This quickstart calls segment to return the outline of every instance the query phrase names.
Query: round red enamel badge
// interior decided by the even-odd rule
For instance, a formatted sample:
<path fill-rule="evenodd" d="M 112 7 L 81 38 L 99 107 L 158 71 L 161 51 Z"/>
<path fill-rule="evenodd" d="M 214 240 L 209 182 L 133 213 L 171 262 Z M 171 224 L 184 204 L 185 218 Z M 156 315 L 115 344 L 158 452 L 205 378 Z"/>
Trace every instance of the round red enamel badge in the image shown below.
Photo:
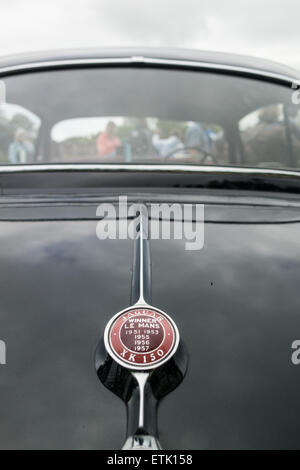
<path fill-rule="evenodd" d="M 173 321 L 164 313 L 151 307 L 129 309 L 122 312 L 115 316 L 109 323 L 105 331 L 105 344 L 108 351 L 115 360 L 122 365 L 131 369 L 147 369 L 154 368 L 169 360 L 176 350 L 178 345 L 179 339 L 178 331 Z"/>

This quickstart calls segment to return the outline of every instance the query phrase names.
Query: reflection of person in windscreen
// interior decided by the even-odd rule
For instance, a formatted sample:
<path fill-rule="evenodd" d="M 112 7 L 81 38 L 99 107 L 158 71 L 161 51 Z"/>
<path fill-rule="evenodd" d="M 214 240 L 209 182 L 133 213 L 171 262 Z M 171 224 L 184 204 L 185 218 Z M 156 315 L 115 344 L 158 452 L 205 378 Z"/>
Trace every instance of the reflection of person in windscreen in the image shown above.
<path fill-rule="evenodd" d="M 256 165 L 267 163 L 285 163 L 286 147 L 286 137 L 283 122 L 279 115 L 281 111 L 279 106 L 271 106 L 261 110 L 258 115 L 258 121 L 255 126 L 244 131 L 243 136 L 243 140 L 246 160 L 245 164 Z"/>
<path fill-rule="evenodd" d="M 289 121 L 289 125 L 292 136 L 296 137 L 300 142 L 300 119 L 299 110 L 295 107 L 291 107 L 287 109 L 287 113 Z"/>
<path fill-rule="evenodd" d="M 140 118 L 137 123 L 136 128 L 132 132 L 130 137 L 130 141 L 131 151 L 132 155 L 138 157 L 148 157 L 153 155 L 153 149 L 151 141 L 151 132 L 148 127 L 147 120 L 146 118 Z"/>
<path fill-rule="evenodd" d="M 117 151 L 122 145 L 121 141 L 115 134 L 116 130 L 116 126 L 114 122 L 110 121 L 106 127 L 106 131 L 100 134 L 97 140 L 97 145 L 98 155 L 101 157 L 114 157 L 117 155 Z"/>
<path fill-rule="evenodd" d="M 189 125 L 184 138 L 184 146 L 189 149 L 190 149 L 190 153 L 197 155 L 197 154 L 201 154 L 201 150 L 210 153 L 211 149 L 211 144 L 210 139 L 204 127 L 200 122 L 194 122 Z"/>
<path fill-rule="evenodd" d="M 293 153 L 296 165 L 296 166 L 300 167 L 300 115 L 299 108 L 295 106 L 287 108 L 287 113 L 292 143 L 293 149 Z"/>
<path fill-rule="evenodd" d="M 159 156 L 163 157 L 167 157 L 173 155 L 175 156 L 177 151 L 178 152 L 183 148 L 183 144 L 180 138 L 180 132 L 176 129 L 172 129 L 169 136 L 166 138 L 161 138 L 160 132 L 161 131 L 157 130 L 152 139 L 152 143 L 157 152 Z"/>
<path fill-rule="evenodd" d="M 15 133 L 14 138 L 14 142 L 11 143 L 9 147 L 9 162 L 12 164 L 27 164 L 33 162 L 34 152 L 34 147 L 32 143 L 28 140 L 27 134 L 25 130 L 20 127 Z"/>

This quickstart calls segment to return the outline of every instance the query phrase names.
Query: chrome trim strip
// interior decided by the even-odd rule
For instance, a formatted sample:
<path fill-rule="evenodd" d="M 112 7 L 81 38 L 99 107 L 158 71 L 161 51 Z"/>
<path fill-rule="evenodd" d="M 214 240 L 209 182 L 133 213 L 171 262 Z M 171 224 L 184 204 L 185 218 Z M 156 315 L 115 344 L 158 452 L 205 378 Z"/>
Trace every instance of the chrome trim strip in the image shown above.
<path fill-rule="evenodd" d="M 156 65 L 174 67 L 191 68 L 228 72 L 252 75 L 276 80 L 285 81 L 288 83 L 294 82 L 297 77 L 249 67 L 237 66 L 228 64 L 220 64 L 213 62 L 205 62 L 175 59 L 166 59 L 147 57 L 132 57 L 100 58 L 92 58 L 88 59 L 84 58 L 72 59 L 61 59 L 50 61 L 45 61 L 20 64 L 8 66 L 0 68 L 0 74 L 8 74 L 16 72 L 23 72 L 35 70 L 41 70 L 47 68 L 93 65 L 142 65 Z"/>
<path fill-rule="evenodd" d="M 99 65 L 116 65 L 131 64 L 134 62 L 129 58 L 118 58 L 86 59 L 66 59 L 49 61 L 33 62 L 8 66 L 0 68 L 0 74 L 4 73 L 2 74 L 17 72 L 23 72 L 42 69 L 47 68 L 66 67 L 70 66 Z"/>
<path fill-rule="evenodd" d="M 128 437 L 122 449 L 123 450 L 149 450 L 151 451 L 162 450 L 162 448 L 159 442 L 156 438 L 152 436 L 138 435 L 139 436 L 134 436 Z"/>
<path fill-rule="evenodd" d="M 149 292 L 146 292 L 146 288 L 144 276 L 144 270 L 148 268 L 148 266 L 145 266 L 145 262 L 150 263 L 149 259 L 145 260 L 145 243 L 149 243 L 148 236 L 148 232 L 149 222 L 147 210 L 145 206 L 141 205 L 139 206 L 140 212 L 140 218 L 139 216 L 140 225 L 138 237 L 139 247 L 139 298 L 134 306 L 135 307 L 149 305 L 145 298 L 146 296 L 149 297 Z M 151 286 L 147 286 L 147 291 L 150 290 L 151 292 Z"/>
<path fill-rule="evenodd" d="M 133 267 L 132 270 L 131 297 L 131 304 L 135 306 L 143 305 L 142 306 L 153 304 L 151 296 L 152 291 L 151 284 L 151 270 L 150 247 L 150 242 L 148 237 L 149 229 L 149 220 L 147 208 L 144 204 L 135 204 L 136 213 L 140 214 L 136 219 L 139 223 L 139 231 L 134 241 Z"/>
<path fill-rule="evenodd" d="M 142 164 L 44 164 L 38 165 L 0 165 L 0 176 L 3 174 L 30 173 L 65 172 L 101 172 L 105 173 L 124 172 L 131 173 L 135 172 L 142 173 L 187 173 L 231 175 L 267 176 L 280 177 L 300 178 L 300 171 L 294 170 L 266 169 L 260 168 L 234 167 L 191 165 L 167 164 L 150 164 L 146 165 Z"/>
<path fill-rule="evenodd" d="M 262 70 L 262 69 L 231 65 L 220 64 L 211 62 L 201 62 L 184 60 L 160 59 L 144 58 L 144 63 L 152 65 L 166 65 L 173 66 L 192 67 L 202 69 L 206 69 L 224 71 L 236 73 L 248 74 L 253 75 L 259 75 L 263 77 L 286 81 L 290 82 L 295 80 L 295 77 L 290 76 Z"/>
<path fill-rule="evenodd" d="M 139 402 L 139 421 L 138 425 L 139 429 L 144 429 L 145 421 L 145 388 L 147 381 L 149 378 L 149 373 L 145 372 L 132 372 L 132 374 L 135 378 L 138 384 L 139 390 L 140 401 Z"/>

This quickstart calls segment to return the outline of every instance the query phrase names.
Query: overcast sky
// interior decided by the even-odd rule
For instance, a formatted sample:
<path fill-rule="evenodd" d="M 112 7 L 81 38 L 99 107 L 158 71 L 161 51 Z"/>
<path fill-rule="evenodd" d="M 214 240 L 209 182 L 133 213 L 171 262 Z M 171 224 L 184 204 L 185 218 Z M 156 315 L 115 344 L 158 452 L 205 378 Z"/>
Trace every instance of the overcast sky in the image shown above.
<path fill-rule="evenodd" d="M 56 49 L 77 47 L 122 46 L 159 46 L 186 47 L 248 54 L 275 60 L 292 66 L 300 70 L 300 0 L 1 0 L 0 7 L 0 55 L 26 51 Z"/>

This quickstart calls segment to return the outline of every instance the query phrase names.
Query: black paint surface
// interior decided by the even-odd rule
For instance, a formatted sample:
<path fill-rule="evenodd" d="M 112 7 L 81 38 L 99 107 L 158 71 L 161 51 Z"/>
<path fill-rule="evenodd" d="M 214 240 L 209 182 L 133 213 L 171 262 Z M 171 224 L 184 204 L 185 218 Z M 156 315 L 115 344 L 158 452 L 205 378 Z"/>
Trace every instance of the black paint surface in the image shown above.
<path fill-rule="evenodd" d="M 258 225 L 208 224 L 205 229 L 205 247 L 200 252 L 186 252 L 182 241 L 155 241 L 151 243 L 153 286 L 152 299 L 154 304 L 172 316 L 178 326 L 190 353 L 189 373 L 181 386 L 166 398 L 160 406 L 158 421 L 162 446 L 167 449 L 260 448 L 299 448 L 300 414 L 300 369 L 291 364 L 291 343 L 300 337 L 300 300 L 299 296 L 300 258 L 299 223 Z M 0 337 L 7 342 L 7 366 L 0 367 L 0 448 L 46 448 L 117 449 L 123 444 L 126 428 L 126 415 L 124 403 L 100 384 L 94 369 L 94 353 L 105 326 L 110 317 L 130 304 L 130 292 L 133 246 L 132 241 L 99 241 L 95 236 L 96 221 L 55 221 L 49 222 L 0 222 Z"/>

